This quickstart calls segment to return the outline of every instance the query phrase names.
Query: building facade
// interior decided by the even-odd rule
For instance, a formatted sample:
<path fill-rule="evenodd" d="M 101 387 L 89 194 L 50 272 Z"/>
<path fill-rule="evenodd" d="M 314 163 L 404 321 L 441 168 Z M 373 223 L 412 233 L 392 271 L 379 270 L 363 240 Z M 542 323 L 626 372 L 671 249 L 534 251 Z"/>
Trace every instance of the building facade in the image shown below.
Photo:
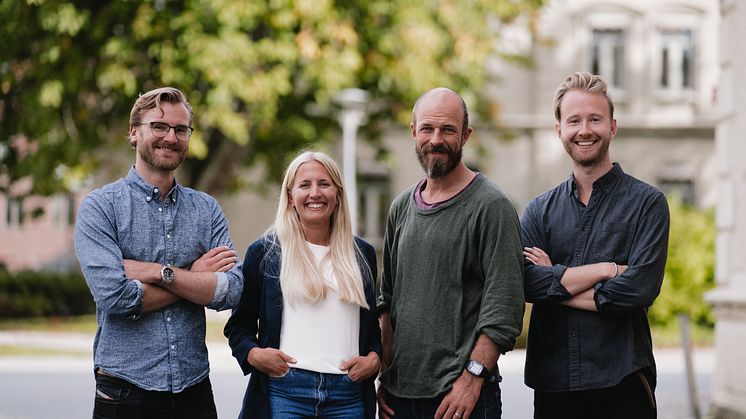
<path fill-rule="evenodd" d="M 746 142 L 744 136 L 746 129 L 746 90 L 742 87 L 746 73 L 746 24 L 746 2 L 739 0 L 722 0 L 722 37 L 720 43 L 721 58 L 720 95 L 718 106 L 719 121 L 716 133 L 717 173 L 716 182 L 718 197 L 716 218 L 718 230 L 716 245 L 716 274 L 717 288 L 709 294 L 708 299 L 714 305 L 717 318 L 715 346 L 717 356 L 712 389 L 712 413 L 715 418 L 746 418 L 746 378 L 738 365 L 744 364 L 744 344 L 746 340 L 746 260 L 743 256 L 743 250 L 746 246 L 746 220 L 742 217 L 746 212 L 746 190 L 744 183 L 746 172 L 742 159 L 746 154 Z"/>

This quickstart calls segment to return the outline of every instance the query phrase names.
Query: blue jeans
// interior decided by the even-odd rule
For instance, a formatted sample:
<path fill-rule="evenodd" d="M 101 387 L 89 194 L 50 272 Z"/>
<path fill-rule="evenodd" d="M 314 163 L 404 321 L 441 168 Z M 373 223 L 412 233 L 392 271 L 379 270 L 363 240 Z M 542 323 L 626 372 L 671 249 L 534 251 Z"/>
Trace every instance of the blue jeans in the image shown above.
<path fill-rule="evenodd" d="M 386 401 L 389 406 L 396 414 L 392 418 L 399 419 L 424 419 L 433 418 L 444 396 L 422 399 L 401 398 L 388 393 L 386 395 Z M 483 419 L 481 418 L 497 419 L 501 418 L 501 394 L 499 383 L 485 383 L 482 387 L 479 397 L 470 416 L 470 419 Z"/>
<path fill-rule="evenodd" d="M 332 374 L 320 373 L 291 367 L 285 376 L 276 378 L 269 377 L 268 393 L 271 412 L 273 418 L 342 418 L 357 419 L 364 417 L 364 408 L 362 383 L 351 380 L 347 374 Z"/>
<path fill-rule="evenodd" d="M 217 419 L 217 413 L 209 377 L 177 394 L 165 391 L 150 391 L 144 390 L 124 380 L 106 375 L 96 374 L 96 392 L 93 415 L 93 419 L 194 419 Z"/>

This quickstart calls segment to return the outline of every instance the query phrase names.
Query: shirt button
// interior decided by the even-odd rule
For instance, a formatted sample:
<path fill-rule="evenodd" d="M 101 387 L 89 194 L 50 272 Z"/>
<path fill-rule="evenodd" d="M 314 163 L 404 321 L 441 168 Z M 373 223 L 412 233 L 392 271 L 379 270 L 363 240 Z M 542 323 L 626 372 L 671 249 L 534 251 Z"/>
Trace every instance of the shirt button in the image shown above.
<path fill-rule="evenodd" d="M 171 236 L 170 234 L 169 234 L 167 234 L 167 238 L 169 238 L 170 240 Z"/>
<path fill-rule="evenodd" d="M 162 208 L 158 208 L 159 212 L 162 212 L 164 210 Z"/>
<path fill-rule="evenodd" d="M 170 347 L 171 349 L 175 349 L 175 345 L 171 345 Z"/>
<path fill-rule="evenodd" d="M 159 193 L 159 189 L 158 188 L 154 188 L 154 193 Z"/>
<path fill-rule="evenodd" d="M 153 199 L 149 196 L 147 198 L 146 196 L 146 201 L 149 202 Z"/>
<path fill-rule="evenodd" d="M 167 317 L 167 321 L 171 322 L 169 321 L 171 321 L 171 317 Z"/>

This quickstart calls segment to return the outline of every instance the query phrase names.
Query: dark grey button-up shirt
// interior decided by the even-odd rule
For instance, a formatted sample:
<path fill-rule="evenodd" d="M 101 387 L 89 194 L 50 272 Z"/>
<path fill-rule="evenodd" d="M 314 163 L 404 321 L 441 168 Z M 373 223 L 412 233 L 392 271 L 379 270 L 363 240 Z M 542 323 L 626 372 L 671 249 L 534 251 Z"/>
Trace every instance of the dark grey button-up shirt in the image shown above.
<path fill-rule="evenodd" d="M 668 206 L 665 197 L 659 190 L 624 173 L 618 164 L 594 183 L 591 197 L 586 207 L 577 199 L 573 177 L 530 202 L 521 220 L 523 246 L 538 246 L 548 254 L 554 267 L 537 266 L 525 261 L 525 293 L 527 301 L 533 303 L 528 339 L 525 379 L 527 385 L 539 391 L 567 391 L 597 389 L 616 385 L 627 375 L 641 368 L 650 367 L 654 375 L 655 369 L 647 310 L 659 293 L 662 283 L 667 255 L 669 224 Z M 595 287 L 595 301 L 598 313 L 569 308 L 559 303 L 572 297 L 559 281 L 567 268 L 600 262 L 612 262 L 629 267 L 615 279 L 598 283 Z"/>
<path fill-rule="evenodd" d="M 147 390 L 179 392 L 205 378 L 209 371 L 205 334 L 206 325 L 204 307 L 185 300 L 147 314 L 142 314 L 143 286 L 140 281 L 125 276 L 123 260 L 127 259 L 171 265 L 186 269 L 209 249 L 222 245 L 234 248 L 223 212 L 216 200 L 207 194 L 175 184 L 163 202 L 159 189 L 146 183 L 132 167 L 126 177 L 92 192 L 83 201 L 78 212 L 74 243 L 79 262 L 96 304 L 98 328 L 94 342 L 94 366 Z M 209 308 L 220 310 L 236 307 L 242 292 L 243 282 L 240 267 L 236 266 L 227 273 L 219 273 L 215 294 Z"/>

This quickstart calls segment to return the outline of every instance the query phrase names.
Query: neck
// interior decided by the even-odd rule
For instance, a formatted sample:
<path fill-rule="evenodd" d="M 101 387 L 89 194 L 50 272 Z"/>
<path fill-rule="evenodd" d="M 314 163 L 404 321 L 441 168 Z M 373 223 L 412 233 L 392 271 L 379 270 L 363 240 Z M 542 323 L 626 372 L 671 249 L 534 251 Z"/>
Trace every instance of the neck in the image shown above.
<path fill-rule="evenodd" d="M 323 246 L 328 246 L 330 242 L 330 230 L 328 226 L 325 227 L 321 226 L 302 226 L 304 233 L 306 241 L 316 245 Z"/>
<path fill-rule="evenodd" d="M 452 172 L 443 177 L 433 179 L 427 176 L 427 184 L 422 192 L 422 196 L 425 201 L 431 203 L 444 201 L 456 195 L 474 179 L 477 174 L 469 169 L 461 162 Z"/>
<path fill-rule="evenodd" d="M 587 204 L 591 195 L 594 182 L 607 173 L 614 167 L 610 160 L 597 165 L 587 166 L 576 164 L 573 165 L 573 175 L 579 190 L 579 199 L 585 204 Z"/>
<path fill-rule="evenodd" d="M 165 198 L 174 183 L 175 177 L 175 171 L 165 171 L 153 169 L 148 167 L 138 159 L 135 165 L 135 170 L 145 182 L 151 184 L 159 189 L 161 194 L 161 198 L 165 200 Z"/>

